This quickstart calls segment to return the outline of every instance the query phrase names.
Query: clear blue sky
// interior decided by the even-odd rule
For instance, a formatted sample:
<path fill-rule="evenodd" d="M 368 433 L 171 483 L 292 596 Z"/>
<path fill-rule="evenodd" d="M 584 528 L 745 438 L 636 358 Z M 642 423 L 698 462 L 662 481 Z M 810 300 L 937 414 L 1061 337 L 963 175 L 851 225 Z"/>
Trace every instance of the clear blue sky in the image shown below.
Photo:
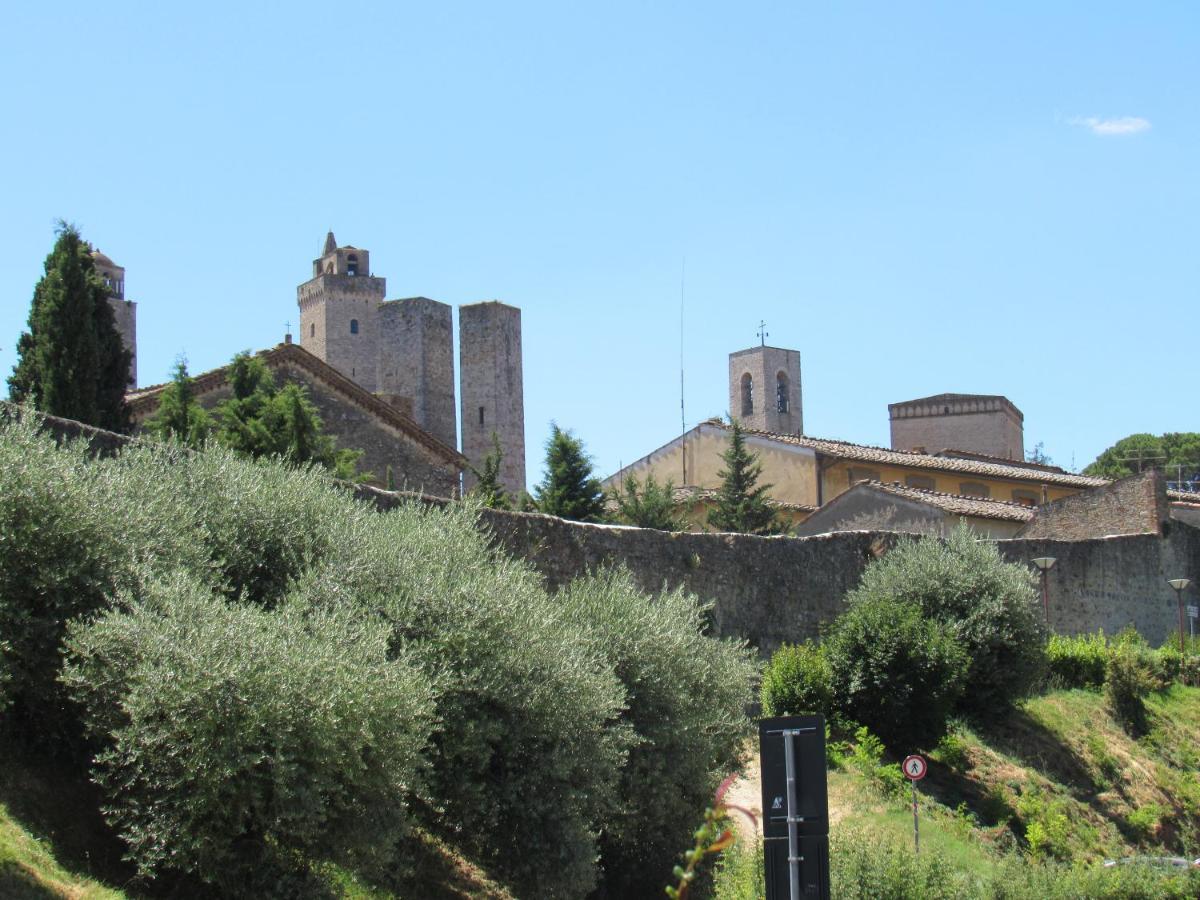
<path fill-rule="evenodd" d="M 576 430 L 605 475 L 679 433 L 680 279 L 686 257 L 685 349 L 687 424 L 727 411 L 726 354 L 754 344 L 758 319 L 767 319 L 770 343 L 802 351 L 805 429 L 813 435 L 887 445 L 887 403 L 945 391 L 1007 394 L 1024 412 L 1027 447 L 1041 441 L 1058 464 L 1083 466 L 1115 440 L 1134 431 L 1200 430 L 1194 410 L 1200 192 L 1200 8 L 1191 3 L 960 4 L 658 3 L 254 4 L 62 3 L 10 7 L 0 71 L 4 105 L 0 366 L 6 374 L 58 216 L 127 268 L 127 296 L 137 301 L 141 383 L 162 381 L 181 351 L 197 372 L 280 340 L 328 227 L 342 242 L 367 248 L 391 298 L 421 294 L 455 305 L 496 298 L 523 309 L 529 481 L 537 480 L 550 420 Z"/>

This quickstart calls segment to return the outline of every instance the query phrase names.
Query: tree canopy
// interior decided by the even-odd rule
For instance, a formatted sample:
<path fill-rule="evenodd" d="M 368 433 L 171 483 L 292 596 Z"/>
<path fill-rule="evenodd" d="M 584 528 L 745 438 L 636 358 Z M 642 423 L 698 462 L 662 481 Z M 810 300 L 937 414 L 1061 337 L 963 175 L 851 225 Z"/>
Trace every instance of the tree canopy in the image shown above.
<path fill-rule="evenodd" d="M 546 445 L 546 475 L 535 490 L 535 499 L 538 511 L 563 518 L 588 522 L 596 522 L 604 520 L 604 496 L 599 479 L 594 475 L 591 461 L 579 439 L 552 423 L 552 431 Z"/>
<path fill-rule="evenodd" d="M 1181 432 L 1156 435 L 1145 433 L 1132 434 L 1118 441 L 1099 455 L 1097 459 L 1084 469 L 1084 474 L 1115 479 L 1131 475 L 1152 467 L 1163 469 L 1169 477 L 1186 481 L 1196 481 L 1200 475 L 1200 433 Z"/>
<path fill-rule="evenodd" d="M 493 430 L 492 437 L 493 450 L 484 457 L 481 470 L 472 469 L 478 480 L 476 485 L 472 491 L 472 495 L 478 498 L 486 508 L 509 510 L 513 507 L 512 500 L 500 480 L 500 471 L 503 455 L 497 434 Z"/>
<path fill-rule="evenodd" d="M 766 535 L 777 533 L 781 530 L 775 510 L 767 503 L 770 484 L 756 484 L 763 470 L 757 456 L 746 447 L 744 433 L 738 421 L 733 419 L 729 447 L 722 455 L 725 466 L 718 474 L 722 481 L 718 494 L 716 507 L 709 512 L 708 524 L 721 531 Z"/>
<path fill-rule="evenodd" d="M 631 474 L 625 479 L 620 490 L 614 492 L 611 496 L 617 507 L 617 517 L 620 522 L 639 527 L 670 531 L 682 531 L 684 526 L 674 501 L 673 494 L 674 486 L 670 480 L 660 486 L 652 473 L 648 473 L 643 484 Z"/>
<path fill-rule="evenodd" d="M 294 464 L 316 463 L 334 471 L 337 476 L 352 481 L 371 477 L 355 473 L 361 451 L 337 448 L 335 438 L 326 433 L 319 414 L 303 386 L 293 383 L 278 387 L 270 370 L 261 358 L 242 351 L 232 359 L 227 376 L 233 394 L 216 405 L 211 416 L 192 399 L 191 380 L 182 361 L 178 364 L 173 382 L 163 392 L 158 411 L 147 423 L 148 429 L 161 436 L 197 446 L 209 437 L 247 457 L 276 456 Z"/>
<path fill-rule="evenodd" d="M 104 283 L 96 271 L 90 248 L 75 226 L 60 221 L 56 241 L 44 264 L 44 274 L 35 287 L 26 331 L 17 342 L 18 360 L 8 381 L 10 397 L 14 402 L 28 402 L 43 412 L 118 432 L 129 430 L 129 416 L 123 399 L 128 385 L 131 357 L 117 329 Z"/>

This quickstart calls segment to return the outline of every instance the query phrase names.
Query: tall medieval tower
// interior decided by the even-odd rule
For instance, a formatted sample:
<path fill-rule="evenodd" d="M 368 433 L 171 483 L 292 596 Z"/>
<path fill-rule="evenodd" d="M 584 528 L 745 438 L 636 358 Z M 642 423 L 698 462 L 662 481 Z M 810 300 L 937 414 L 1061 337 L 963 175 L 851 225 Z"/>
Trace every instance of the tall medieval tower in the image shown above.
<path fill-rule="evenodd" d="M 462 453 L 479 469 L 485 456 L 493 451 L 493 432 L 497 436 L 503 455 L 500 478 L 505 489 L 515 494 L 526 488 L 521 335 L 521 314 L 518 308 L 494 301 L 459 307 L 459 336 L 461 391 Z M 470 489 L 478 480 L 469 472 L 464 475 L 465 488 Z"/>
<path fill-rule="evenodd" d="M 125 281 L 125 270 L 96 248 L 91 253 L 95 269 L 102 279 L 108 292 L 109 304 L 113 312 L 115 325 L 131 355 L 128 387 L 132 390 L 137 387 L 136 303 L 125 299 L 124 293 Z"/>
<path fill-rule="evenodd" d="M 373 392 L 378 389 L 379 306 L 385 298 L 386 279 L 370 276 L 369 252 L 351 246 L 337 247 L 333 232 L 328 232 L 322 255 L 313 262 L 313 278 L 298 287 L 297 296 L 300 312 L 301 346 L 352 379 L 366 390 Z"/>
<path fill-rule="evenodd" d="M 729 413 L 748 429 L 779 434 L 803 434 L 800 355 L 798 351 L 773 347 L 759 346 L 729 354 Z"/>
<path fill-rule="evenodd" d="M 449 305 L 423 297 L 384 302 L 379 308 L 379 352 L 378 375 L 379 391 L 386 397 L 405 397 L 404 405 L 411 403 L 410 415 L 419 425 L 452 448 L 457 447 L 456 411 L 452 310 Z"/>
<path fill-rule="evenodd" d="M 368 251 L 349 246 L 339 247 L 331 231 L 327 236 L 321 257 L 313 262 L 313 278 L 297 288 L 302 347 L 405 413 L 424 429 L 452 448 L 458 445 L 452 307 L 424 297 L 385 301 L 385 280 L 370 275 Z M 525 457 L 520 310 L 495 301 L 460 307 L 461 451 L 476 468 L 493 449 L 492 434 L 498 435 L 503 455 L 501 481 L 513 494 L 525 490 Z M 477 481 L 469 471 L 465 475 L 467 490 Z"/>

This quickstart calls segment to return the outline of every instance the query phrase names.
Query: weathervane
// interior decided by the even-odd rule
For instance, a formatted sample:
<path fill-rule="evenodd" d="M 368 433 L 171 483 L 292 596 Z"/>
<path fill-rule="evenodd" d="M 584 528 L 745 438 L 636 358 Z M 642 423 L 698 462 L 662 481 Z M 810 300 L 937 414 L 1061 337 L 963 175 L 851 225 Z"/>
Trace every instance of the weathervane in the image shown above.
<path fill-rule="evenodd" d="M 290 320 L 286 322 L 285 321 L 286 336 L 289 337 L 291 336 L 290 328 L 291 326 Z"/>
<path fill-rule="evenodd" d="M 765 326 L 766 324 L 764 320 L 760 320 L 759 329 L 757 333 L 760 338 L 761 346 L 765 347 L 765 338 L 770 335 L 766 330 Z"/>

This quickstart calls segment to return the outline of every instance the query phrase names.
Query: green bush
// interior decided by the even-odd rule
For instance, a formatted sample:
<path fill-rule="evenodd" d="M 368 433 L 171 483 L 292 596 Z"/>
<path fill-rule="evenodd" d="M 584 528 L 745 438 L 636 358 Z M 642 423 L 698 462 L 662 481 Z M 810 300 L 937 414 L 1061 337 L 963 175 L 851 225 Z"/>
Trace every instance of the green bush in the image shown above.
<path fill-rule="evenodd" d="M 966 875 L 950 864 L 943 855 L 923 849 L 920 855 L 914 854 L 910 845 L 884 838 L 879 834 L 853 829 L 835 829 L 830 836 L 831 895 L 842 900 L 957 900 L 967 894 L 971 885 Z"/>
<path fill-rule="evenodd" d="M 1108 643 L 1102 631 L 1092 634 L 1069 636 L 1051 635 L 1047 645 L 1047 656 L 1048 674 L 1052 683 L 1067 688 L 1080 688 L 1099 689 L 1104 683 L 1109 653 Z"/>
<path fill-rule="evenodd" d="M 151 560 L 166 565 L 203 566 L 203 555 L 186 529 L 178 527 L 174 513 L 179 502 L 172 488 L 125 467 L 93 462 L 83 441 L 58 448 L 49 436 L 38 433 L 38 416 L 27 411 L 7 413 L 0 421 L 0 635 L 5 643 L 2 668 L 8 682 L 6 696 L 14 704 L 13 715 L 30 735 L 52 745 L 76 733 L 75 718 L 57 681 L 61 663 L 61 643 L 67 621 L 105 608 L 120 590 L 135 590 L 143 577 L 142 561 Z"/>
<path fill-rule="evenodd" d="M 870 600 L 894 600 L 918 605 L 925 616 L 944 624 L 968 654 L 969 669 L 960 707 L 964 713 L 993 714 L 996 708 L 1027 694 L 1042 679 L 1045 667 L 1045 632 L 1033 574 L 1024 566 L 1003 562 L 994 543 L 978 540 L 968 528 L 958 528 L 943 539 L 932 537 L 902 541 L 892 550 L 866 567 L 860 586 L 847 596 L 851 605 Z"/>
<path fill-rule="evenodd" d="M 840 712 L 868 727 L 898 752 L 933 746 L 945 732 L 948 719 L 963 691 L 969 660 L 946 626 L 923 617 L 918 604 L 879 597 L 860 597 L 834 624 L 825 647 L 831 673 L 834 695 Z"/>
<path fill-rule="evenodd" d="M 436 711 L 443 726 L 430 747 L 431 823 L 519 888 L 518 893 L 548 898 L 585 895 L 597 881 L 598 832 L 617 812 L 619 775 L 635 739 L 632 726 L 621 720 L 627 701 L 625 690 L 592 639 L 570 620 L 562 604 L 547 594 L 538 575 L 527 565 L 494 552 L 476 524 L 477 511 L 468 505 L 434 510 L 413 504 L 382 513 L 345 519 L 330 554 L 295 583 L 291 601 L 317 606 L 338 605 L 381 616 L 392 626 L 394 644 L 408 648 L 423 669 L 445 680 Z"/>
<path fill-rule="evenodd" d="M 424 749 L 433 727 L 434 691 L 429 679 L 390 647 L 392 630 L 373 616 L 287 607 L 271 612 L 250 606 L 228 604 L 192 578 L 181 574 L 148 587 L 144 600 L 69 630 L 70 657 L 62 678 L 85 710 L 84 719 L 103 749 L 96 757 L 95 778 L 107 797 L 106 816 L 125 841 L 142 876 L 170 869 L 188 872 L 231 895 L 279 893 L 293 861 L 337 861 L 372 873 L 393 862 L 407 823 L 409 796 L 420 786 Z"/>
<path fill-rule="evenodd" d="M 601 847 L 605 889 L 610 896 L 628 897 L 658 894 L 681 849 L 691 841 L 696 814 L 712 803 L 713 793 L 723 777 L 738 769 L 742 743 L 750 732 L 744 708 L 751 702 L 758 664 L 744 645 L 704 635 L 706 606 L 679 590 L 647 598 L 625 570 L 604 572 L 575 581 L 558 596 L 569 625 L 583 636 L 595 655 L 613 669 L 628 694 L 621 722 L 632 730 L 633 742 L 619 782 L 617 810 L 607 819 Z"/>
<path fill-rule="evenodd" d="M 1144 699 L 1154 686 L 1153 677 L 1147 670 L 1145 661 L 1131 644 L 1120 644 L 1115 647 L 1109 658 L 1105 686 L 1106 699 L 1112 715 L 1132 737 L 1140 737 L 1148 731 L 1149 725 Z"/>
<path fill-rule="evenodd" d="M 761 688 L 761 703 L 764 716 L 815 714 L 828 716 L 831 711 L 833 698 L 830 669 L 822 646 L 810 641 L 799 645 L 784 644 L 773 655 L 764 672 Z"/>
<path fill-rule="evenodd" d="M 721 853 L 714 867 L 713 900 L 762 900 L 766 894 L 763 860 L 763 852 L 761 840 L 752 844 L 746 843 L 740 838 L 734 845 Z"/>

